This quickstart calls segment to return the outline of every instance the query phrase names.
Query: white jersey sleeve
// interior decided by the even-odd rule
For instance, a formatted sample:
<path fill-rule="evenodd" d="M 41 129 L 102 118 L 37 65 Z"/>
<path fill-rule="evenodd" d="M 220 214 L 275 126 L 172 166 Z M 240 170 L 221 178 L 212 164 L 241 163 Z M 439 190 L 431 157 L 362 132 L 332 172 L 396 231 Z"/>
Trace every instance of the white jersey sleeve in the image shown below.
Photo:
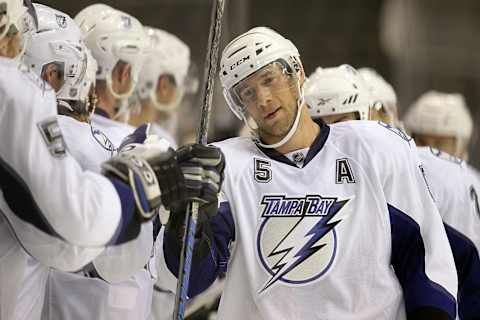
<path fill-rule="evenodd" d="M 100 175 L 89 172 L 84 172 L 66 151 L 64 141 L 56 119 L 56 101 L 54 92 L 28 71 L 21 71 L 15 62 L 5 59 L 0 59 L 1 76 L 0 81 L 0 131 L 3 138 L 0 148 L 0 180 L 2 192 L 0 207 L 21 241 L 21 232 L 33 224 L 37 231 L 51 234 L 71 243 L 84 246 L 101 246 L 112 241 L 133 217 L 133 205 L 127 201 L 131 195 L 129 188 L 118 181 L 113 182 Z"/>

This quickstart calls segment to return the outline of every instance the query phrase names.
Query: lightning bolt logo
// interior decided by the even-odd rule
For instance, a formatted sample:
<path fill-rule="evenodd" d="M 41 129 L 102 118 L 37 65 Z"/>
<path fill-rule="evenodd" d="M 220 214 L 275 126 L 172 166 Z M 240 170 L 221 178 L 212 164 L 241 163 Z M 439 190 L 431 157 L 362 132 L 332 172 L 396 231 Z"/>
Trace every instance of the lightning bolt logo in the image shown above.
<path fill-rule="evenodd" d="M 268 254 L 268 258 L 278 259 L 271 269 L 272 276 L 263 286 L 259 293 L 263 292 L 269 288 L 316 253 L 327 246 L 327 241 L 323 238 L 336 227 L 345 217 L 340 217 L 337 215 L 350 199 L 337 201 L 331 206 L 327 214 L 323 217 L 310 229 L 305 229 L 309 220 L 303 215 L 299 220 L 282 239 L 272 251 Z"/>

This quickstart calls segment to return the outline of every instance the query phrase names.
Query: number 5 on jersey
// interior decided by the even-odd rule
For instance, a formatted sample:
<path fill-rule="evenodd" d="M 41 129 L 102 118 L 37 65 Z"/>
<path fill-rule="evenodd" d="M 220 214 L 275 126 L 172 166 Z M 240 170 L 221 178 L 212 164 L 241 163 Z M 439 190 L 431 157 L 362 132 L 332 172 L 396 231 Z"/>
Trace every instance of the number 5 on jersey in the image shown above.
<path fill-rule="evenodd" d="M 271 164 L 269 161 L 261 159 L 255 158 L 254 159 L 254 177 L 257 182 L 263 183 L 267 183 L 271 181 L 272 177 Z"/>

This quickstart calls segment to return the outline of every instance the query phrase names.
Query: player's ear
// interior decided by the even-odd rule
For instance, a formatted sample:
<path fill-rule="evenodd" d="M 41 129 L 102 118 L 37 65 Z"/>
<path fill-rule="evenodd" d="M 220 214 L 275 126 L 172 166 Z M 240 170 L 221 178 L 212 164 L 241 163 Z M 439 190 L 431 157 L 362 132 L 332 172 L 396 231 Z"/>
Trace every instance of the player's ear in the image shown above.
<path fill-rule="evenodd" d="M 54 63 L 51 63 L 44 66 L 42 73 L 42 79 L 48 83 L 49 83 L 52 88 L 57 92 L 59 91 L 63 83 L 62 82 L 61 76 L 59 71 L 57 67 Z"/>

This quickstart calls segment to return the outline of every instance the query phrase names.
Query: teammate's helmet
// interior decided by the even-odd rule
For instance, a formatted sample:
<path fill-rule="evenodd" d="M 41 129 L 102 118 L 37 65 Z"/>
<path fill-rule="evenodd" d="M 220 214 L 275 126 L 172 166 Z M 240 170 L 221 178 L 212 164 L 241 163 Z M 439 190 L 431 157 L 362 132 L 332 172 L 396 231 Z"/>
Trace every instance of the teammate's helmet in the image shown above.
<path fill-rule="evenodd" d="M 178 106 L 182 99 L 187 75 L 190 62 L 190 49 L 184 42 L 174 35 L 162 30 L 149 27 L 145 27 L 146 34 L 150 37 L 150 45 L 147 52 L 143 67 L 140 74 L 137 89 L 138 94 L 141 99 L 150 99 L 158 110 L 165 111 L 172 111 Z M 156 89 L 160 75 L 171 75 L 177 87 L 177 92 L 174 103 L 164 104 L 158 101 L 156 95 Z"/>
<path fill-rule="evenodd" d="M 145 49 L 148 47 L 148 40 L 141 24 L 137 19 L 130 15 L 102 4 L 95 4 L 85 8 L 75 16 L 75 21 L 80 27 L 84 35 L 87 46 L 91 51 L 98 64 L 97 76 L 97 80 L 106 80 L 108 88 L 115 97 L 121 99 L 128 98 L 132 93 L 138 80 L 139 73 L 143 62 Z M 131 70 L 132 84 L 128 93 L 122 94 L 116 93 L 112 88 L 112 73 L 114 68 L 120 60 L 131 65 Z"/>
<path fill-rule="evenodd" d="M 302 69 L 298 50 L 292 42 L 271 29 L 266 27 L 256 27 L 232 40 L 223 51 L 221 61 L 220 78 L 225 98 L 229 107 L 238 118 L 243 120 L 248 125 L 246 113 L 246 107 L 242 102 L 235 90 L 235 86 L 241 81 L 266 66 L 275 62 L 279 62 L 285 66 L 285 72 L 289 72 L 296 78 L 298 90 L 298 105 L 296 118 L 288 133 L 280 142 L 273 145 L 267 145 L 257 142 L 262 146 L 270 148 L 275 148 L 283 144 L 289 140 L 297 128 L 303 103 L 303 89 L 300 83 L 299 73 Z"/>
<path fill-rule="evenodd" d="M 30 0 L 0 0 L 0 40 L 6 36 L 12 35 L 18 32 L 23 35 L 22 40 L 23 42 L 21 51 L 18 56 L 22 56 L 25 44 L 28 40 L 30 35 L 37 27 L 37 18 L 35 10 Z"/>
<path fill-rule="evenodd" d="M 349 65 L 340 65 L 342 66 L 327 68 L 317 68 L 315 72 L 310 76 L 305 86 L 305 98 L 310 114 L 313 119 L 324 116 L 348 113 L 353 112 L 358 112 L 360 120 L 368 120 L 370 107 L 373 105 L 373 100 L 366 84 L 364 80 L 356 70 Z"/>
<path fill-rule="evenodd" d="M 390 84 L 386 82 L 384 78 L 373 69 L 369 68 L 361 68 L 357 71 L 364 79 L 371 93 L 372 97 L 376 102 L 380 102 L 390 114 L 396 115 L 398 111 L 397 110 L 397 97 L 395 92 L 393 88 Z"/>
<path fill-rule="evenodd" d="M 47 65 L 54 63 L 57 67 L 59 74 L 63 79 L 63 85 L 57 93 L 57 98 L 65 100 L 80 100 L 87 64 L 87 50 L 82 40 L 82 35 L 80 29 L 67 14 L 41 4 L 34 4 L 38 16 L 39 28 L 37 32 L 32 35 L 31 40 L 28 44 L 23 57 L 24 63 L 32 69 L 34 73 L 40 76 L 43 74 Z"/>
<path fill-rule="evenodd" d="M 405 117 L 405 127 L 413 134 L 422 134 L 434 136 L 451 137 L 455 137 L 457 141 L 457 150 L 466 147 L 471 137 L 473 129 L 473 123 L 471 115 L 465 102 L 464 97 L 460 94 L 450 94 L 433 91 L 429 91 L 418 98 L 410 108 Z"/>

